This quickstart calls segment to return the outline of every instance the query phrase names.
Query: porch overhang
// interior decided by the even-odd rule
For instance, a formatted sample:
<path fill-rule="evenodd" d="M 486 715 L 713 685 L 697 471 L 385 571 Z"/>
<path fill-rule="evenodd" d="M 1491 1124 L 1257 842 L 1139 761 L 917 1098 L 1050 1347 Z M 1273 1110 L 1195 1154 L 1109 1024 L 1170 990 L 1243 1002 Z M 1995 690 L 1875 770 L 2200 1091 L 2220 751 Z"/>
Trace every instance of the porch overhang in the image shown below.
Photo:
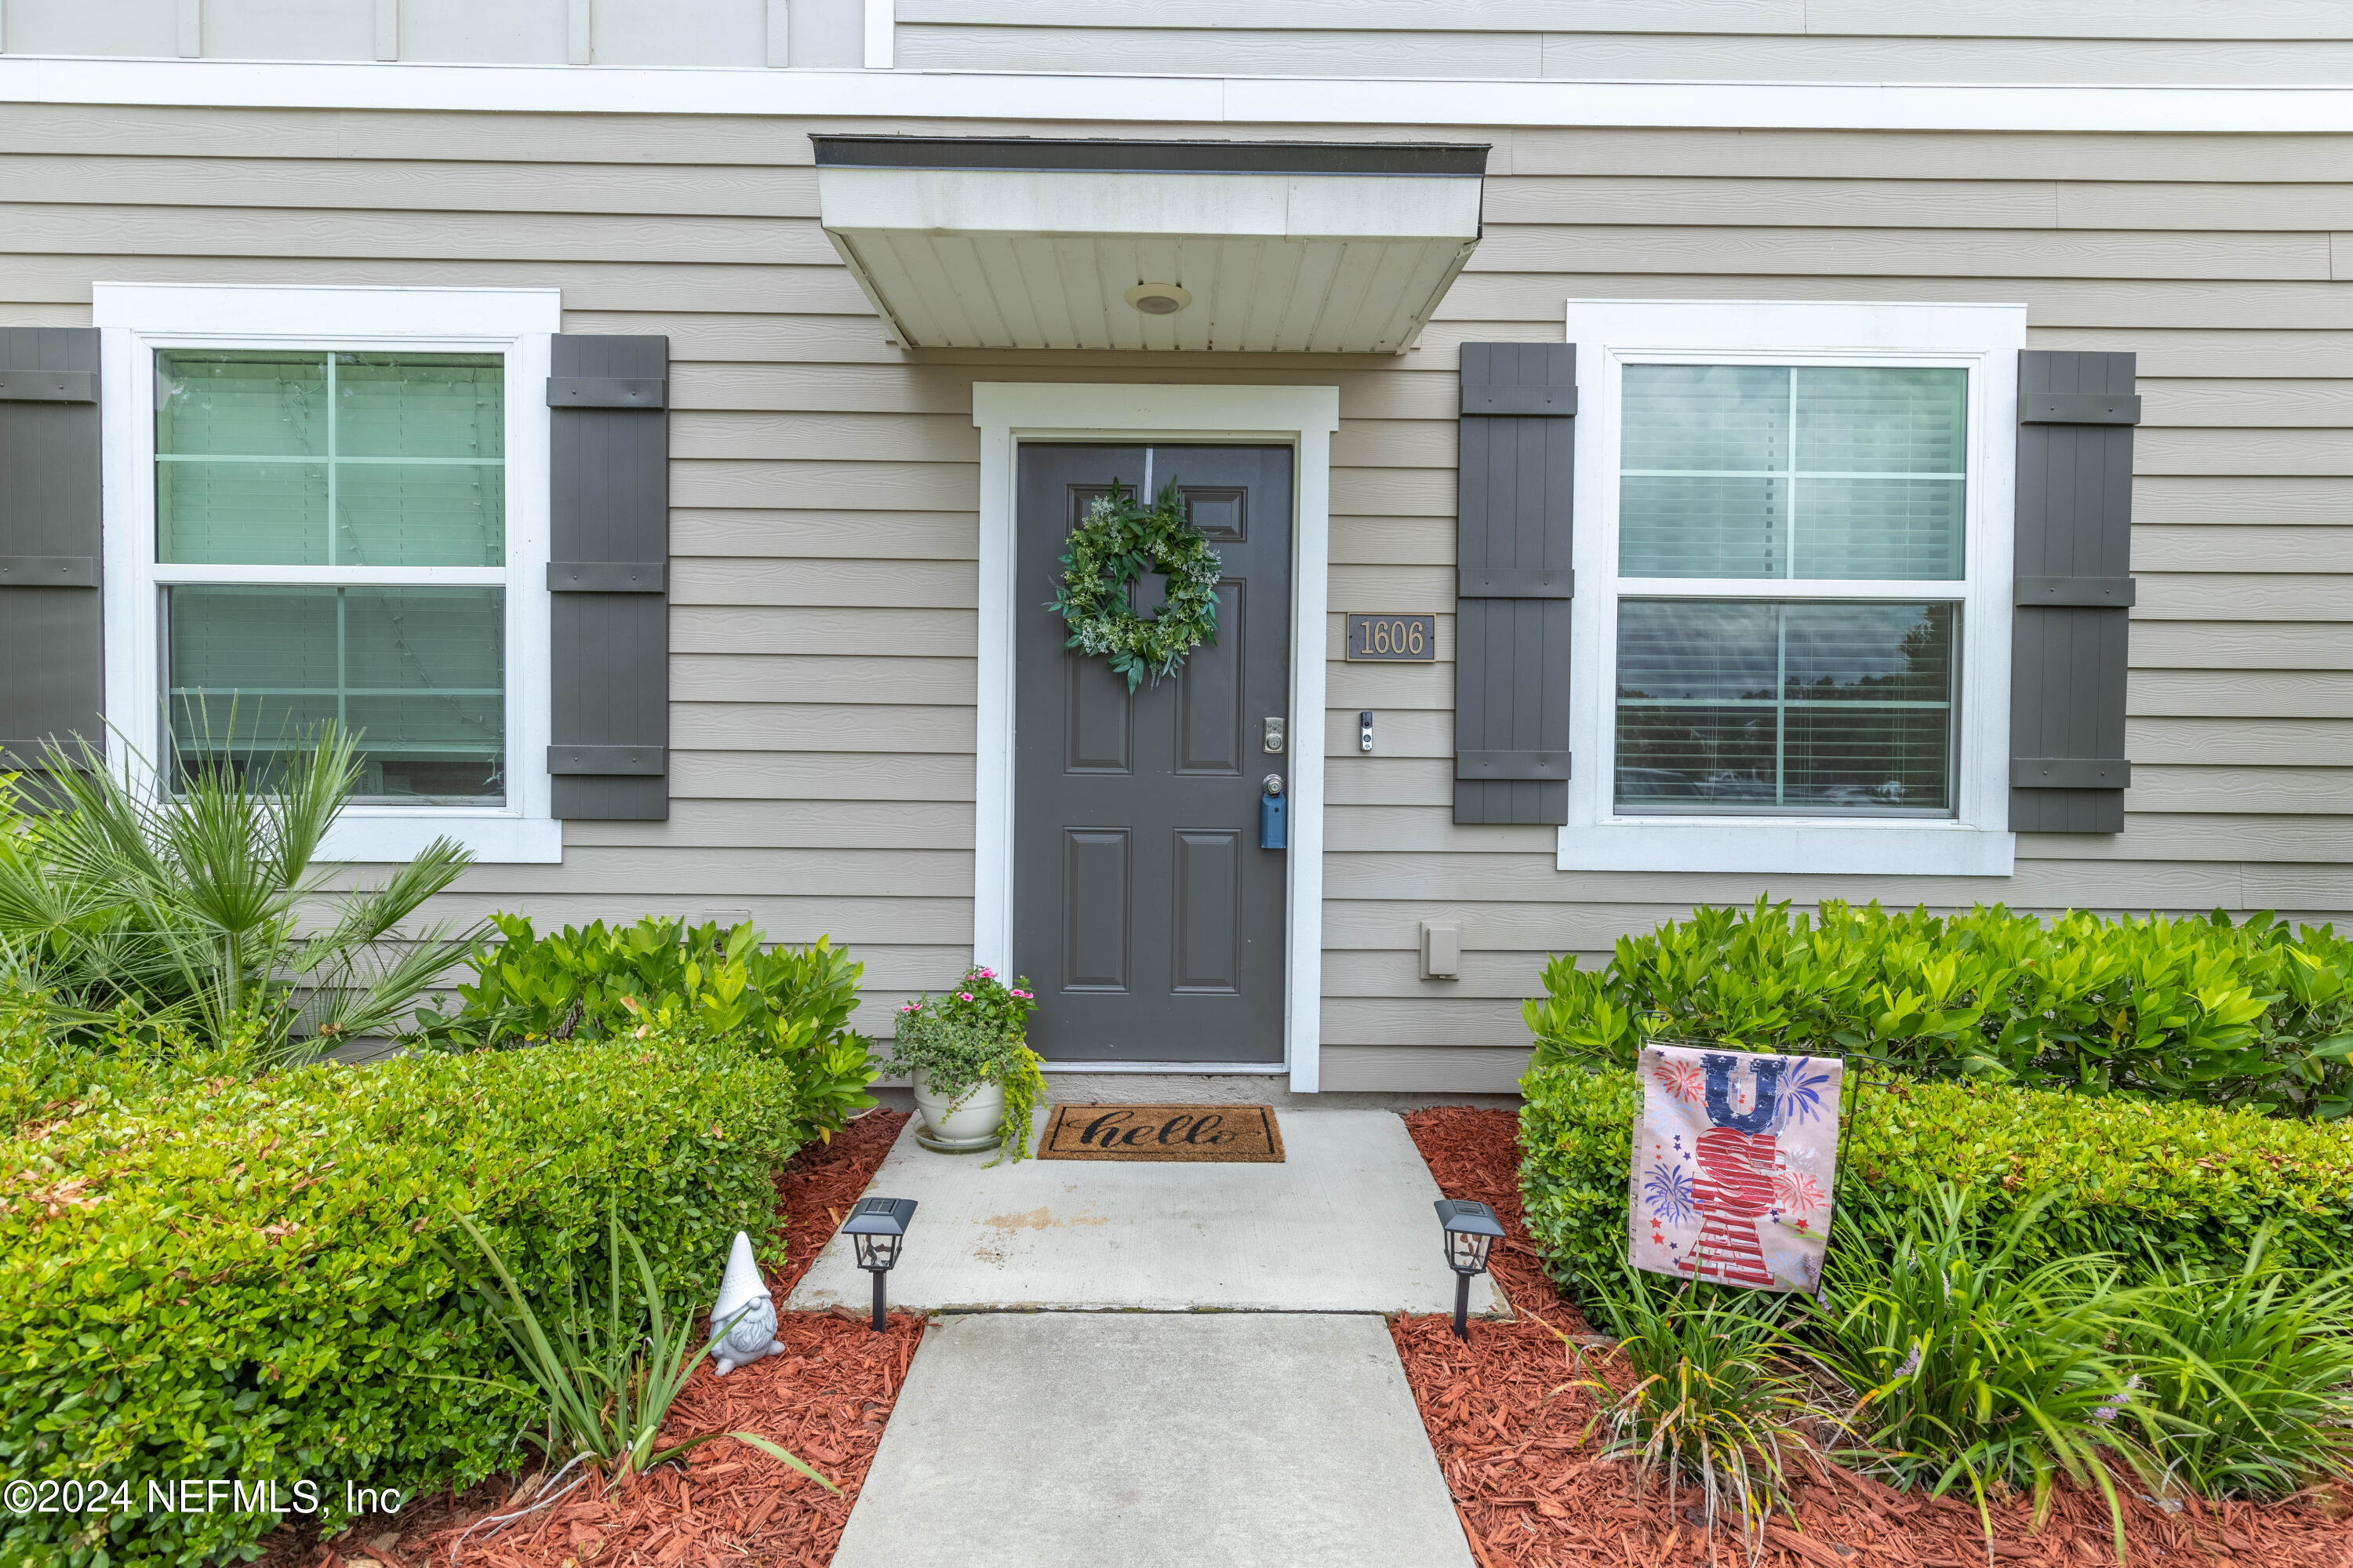
<path fill-rule="evenodd" d="M 1486 145 L 1460 143 L 1092 140 L 874 135 L 814 135 L 823 229 L 897 341 L 912 347 L 1351 353 L 1400 353 L 1411 346 L 1478 242 Z"/>

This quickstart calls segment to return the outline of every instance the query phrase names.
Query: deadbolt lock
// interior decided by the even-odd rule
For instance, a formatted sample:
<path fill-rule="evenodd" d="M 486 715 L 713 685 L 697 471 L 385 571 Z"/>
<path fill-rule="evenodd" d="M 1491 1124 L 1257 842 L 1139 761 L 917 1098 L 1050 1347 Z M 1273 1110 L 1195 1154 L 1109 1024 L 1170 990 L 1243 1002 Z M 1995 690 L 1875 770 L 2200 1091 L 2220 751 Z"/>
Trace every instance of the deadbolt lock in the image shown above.
<path fill-rule="evenodd" d="M 1280 754 L 1284 750 L 1286 740 L 1286 720 L 1280 716 L 1268 716 L 1262 719 L 1262 749 L 1269 754 Z"/>

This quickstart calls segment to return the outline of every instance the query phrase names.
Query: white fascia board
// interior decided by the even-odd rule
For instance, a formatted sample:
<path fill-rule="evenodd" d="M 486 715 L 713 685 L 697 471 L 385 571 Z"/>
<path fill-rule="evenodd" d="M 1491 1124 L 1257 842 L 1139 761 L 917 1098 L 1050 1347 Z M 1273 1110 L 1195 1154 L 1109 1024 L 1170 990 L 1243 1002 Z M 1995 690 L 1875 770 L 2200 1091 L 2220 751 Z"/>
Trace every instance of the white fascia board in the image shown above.
<path fill-rule="evenodd" d="M 0 101 L 174 106 L 754 115 L 1093 122 L 1110 125 L 1246 124 L 1355 126 L 1630 127 L 2267 133 L 2353 132 L 2353 88 L 1679 81 L 1468 80 L 844 70 L 96 59 L 13 57 L 0 60 Z"/>
<path fill-rule="evenodd" d="M 1071 236 L 1448 238 L 1475 240 L 1479 232 L 1480 180 L 1470 177 L 932 169 L 829 165 L 818 169 L 822 222 L 827 228 L 849 233 L 881 231 Z"/>

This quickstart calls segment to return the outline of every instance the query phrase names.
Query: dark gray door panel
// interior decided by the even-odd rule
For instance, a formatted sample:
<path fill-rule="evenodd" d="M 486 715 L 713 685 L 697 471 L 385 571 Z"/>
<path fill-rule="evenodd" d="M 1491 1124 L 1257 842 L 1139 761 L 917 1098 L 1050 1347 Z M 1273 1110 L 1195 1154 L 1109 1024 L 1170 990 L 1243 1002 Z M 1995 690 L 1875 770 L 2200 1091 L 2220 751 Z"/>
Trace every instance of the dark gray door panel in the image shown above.
<path fill-rule="evenodd" d="M 1282 1059 L 1285 855 L 1258 848 L 1258 803 L 1265 774 L 1289 774 L 1289 757 L 1262 752 L 1263 719 L 1288 716 L 1293 460 L 1289 448 L 1156 446 L 1149 450 L 1152 488 L 1173 480 L 1224 562 L 1219 642 L 1195 650 L 1176 676 L 1130 694 L 1101 659 L 1082 659 L 1062 648 L 1065 626 L 1049 609 L 1067 535 L 1114 479 L 1134 489 L 1146 482 L 1146 450 L 1142 446 L 1023 445 L 1018 468 L 1015 899 L 1014 965 L 1035 984 L 1041 1004 L 1030 1025 L 1031 1046 L 1051 1059 L 1276 1063 Z M 1165 581 L 1150 576 L 1137 585 L 1137 604 L 1147 611 L 1165 599 Z"/>

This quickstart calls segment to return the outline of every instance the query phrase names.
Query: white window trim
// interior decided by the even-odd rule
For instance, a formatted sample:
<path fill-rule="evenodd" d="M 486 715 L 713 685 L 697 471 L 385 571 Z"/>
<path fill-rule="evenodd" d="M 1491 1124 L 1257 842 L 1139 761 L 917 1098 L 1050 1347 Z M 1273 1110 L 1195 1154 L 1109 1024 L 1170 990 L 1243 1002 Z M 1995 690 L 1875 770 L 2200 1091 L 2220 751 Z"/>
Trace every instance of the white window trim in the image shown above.
<path fill-rule="evenodd" d="M 162 567 L 155 563 L 153 351 L 164 347 L 406 348 L 505 355 L 506 563 L 502 568 L 430 568 L 385 574 L 402 580 L 501 585 L 506 588 L 508 802 L 498 808 L 348 806 L 320 849 L 323 862 L 404 862 L 445 834 L 485 863 L 560 863 L 563 824 L 552 818 L 546 752 L 550 737 L 550 611 L 544 577 L 549 547 L 548 412 L 544 396 L 552 335 L 562 326 L 558 290 L 456 289 L 98 283 L 93 286 L 94 321 L 101 332 L 106 714 L 131 750 L 152 761 L 162 754 L 158 623 L 162 581 L 352 582 L 353 572 L 298 567 Z"/>
<path fill-rule="evenodd" d="M 1570 301 L 1567 340 L 1576 345 L 1578 404 L 1574 529 L 1577 590 L 1571 633 L 1572 758 L 1567 822 L 1557 836 L 1560 870 L 2010 876 L 2016 842 L 2007 824 L 2017 355 L 2025 341 L 2026 305 L 1677 301 Z M 1955 817 L 1945 821 L 1623 815 L 1613 807 L 1616 609 L 1621 587 L 1617 572 L 1620 370 L 1630 359 L 1807 364 L 1957 365 L 1970 369 L 1967 549 Z M 1803 597 L 1950 597 L 1928 583 L 1806 583 Z M 1678 592 L 1705 589 L 1704 579 L 1673 579 Z"/>
<path fill-rule="evenodd" d="M 1330 442 L 1339 421 L 1336 387 L 1305 387 L 976 383 L 973 418 L 980 430 L 975 962 L 1009 972 L 1013 926 L 1015 637 L 1021 600 L 1036 597 L 1015 584 L 1017 446 L 1022 440 L 1226 440 L 1285 442 L 1296 450 L 1289 753 L 1284 1064 L 1293 1093 L 1319 1089 L 1325 677 Z M 1054 1071 L 1250 1072 L 1233 1064 L 1056 1063 Z"/>

